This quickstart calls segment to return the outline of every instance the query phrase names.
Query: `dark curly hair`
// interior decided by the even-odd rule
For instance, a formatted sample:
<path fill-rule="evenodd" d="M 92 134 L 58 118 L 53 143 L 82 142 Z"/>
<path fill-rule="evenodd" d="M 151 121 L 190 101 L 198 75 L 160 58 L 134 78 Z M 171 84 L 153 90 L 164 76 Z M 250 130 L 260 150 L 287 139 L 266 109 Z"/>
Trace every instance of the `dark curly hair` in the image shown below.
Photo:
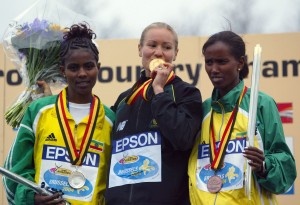
<path fill-rule="evenodd" d="M 99 61 L 99 52 L 97 47 L 96 46 L 91 40 L 96 38 L 96 34 L 89 28 L 89 24 L 85 23 L 78 23 L 80 24 L 75 24 L 68 28 L 67 27 L 68 31 L 65 32 L 63 37 L 63 41 L 61 45 L 60 57 L 61 59 L 61 64 L 64 65 L 66 57 L 67 57 L 69 50 L 85 48 L 91 50 L 94 55 L 97 62 Z"/>

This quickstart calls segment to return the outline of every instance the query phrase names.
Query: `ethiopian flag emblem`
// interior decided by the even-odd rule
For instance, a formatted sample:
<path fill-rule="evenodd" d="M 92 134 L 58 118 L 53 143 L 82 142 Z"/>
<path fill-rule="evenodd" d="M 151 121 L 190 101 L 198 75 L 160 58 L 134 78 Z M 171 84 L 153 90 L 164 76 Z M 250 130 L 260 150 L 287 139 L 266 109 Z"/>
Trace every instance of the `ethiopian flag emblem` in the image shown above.
<path fill-rule="evenodd" d="M 94 140 L 92 140 L 90 144 L 90 148 L 98 151 L 102 152 L 104 148 L 104 144 L 105 143 Z"/>

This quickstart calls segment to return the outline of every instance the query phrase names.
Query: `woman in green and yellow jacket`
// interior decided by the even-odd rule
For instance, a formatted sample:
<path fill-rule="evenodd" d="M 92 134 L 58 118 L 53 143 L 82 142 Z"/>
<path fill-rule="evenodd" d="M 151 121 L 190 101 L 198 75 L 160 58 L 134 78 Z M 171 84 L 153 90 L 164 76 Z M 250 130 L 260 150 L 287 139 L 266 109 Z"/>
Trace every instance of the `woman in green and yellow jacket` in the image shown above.
<path fill-rule="evenodd" d="M 100 101 L 98 97 L 91 92 L 96 82 L 100 66 L 97 46 L 91 41 L 95 34 L 90 30 L 86 24 L 74 24 L 65 34 L 61 47 L 61 70 L 67 81 L 67 86 L 59 94 L 41 98 L 34 101 L 28 108 L 20 125 L 15 142 L 11 148 L 5 163 L 5 168 L 39 185 L 43 184 L 53 190 L 60 190 L 64 193 L 59 192 L 49 196 L 36 193 L 31 189 L 8 178 L 3 178 L 9 204 L 24 205 L 64 204 L 68 203 L 79 205 L 104 205 L 104 192 L 106 188 L 107 174 L 111 147 L 110 138 L 114 120 L 114 113 Z"/>
<path fill-rule="evenodd" d="M 249 116 L 250 89 L 245 86 L 243 80 L 249 72 L 245 54 L 245 44 L 241 37 L 230 31 L 224 31 L 212 35 L 204 45 L 202 51 L 205 58 L 205 69 L 214 87 L 211 98 L 207 99 L 203 104 L 203 116 L 201 132 L 193 148 L 190 158 L 188 167 L 190 198 L 192 205 L 270 205 L 277 204 L 275 194 L 283 193 L 291 187 L 296 177 L 295 161 L 286 143 L 281 120 L 274 100 L 264 92 L 259 92 L 256 119 L 257 123 L 253 146 L 247 146 L 247 132 Z M 248 196 L 245 191 L 245 184 L 246 162 L 251 168 L 251 189 Z"/>

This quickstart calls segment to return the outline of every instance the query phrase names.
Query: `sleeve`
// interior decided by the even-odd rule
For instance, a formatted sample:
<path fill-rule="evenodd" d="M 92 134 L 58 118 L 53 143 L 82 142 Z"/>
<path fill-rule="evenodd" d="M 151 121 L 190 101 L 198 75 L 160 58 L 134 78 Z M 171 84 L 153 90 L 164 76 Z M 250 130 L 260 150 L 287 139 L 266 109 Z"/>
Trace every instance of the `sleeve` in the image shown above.
<path fill-rule="evenodd" d="M 165 92 L 155 95 L 152 101 L 151 107 L 153 115 L 159 126 L 162 133 L 163 137 L 167 138 L 172 145 L 174 149 L 179 150 L 188 150 L 192 148 L 195 140 L 196 135 L 201 126 L 202 110 L 202 99 L 200 91 L 195 87 L 183 82 L 175 87 L 174 88 L 174 92 L 172 89 L 165 89 Z"/>
<path fill-rule="evenodd" d="M 259 131 L 263 134 L 262 139 L 263 139 L 267 176 L 264 178 L 258 178 L 259 184 L 269 191 L 276 194 L 280 194 L 286 192 L 292 185 L 296 177 L 296 170 L 295 161 L 293 156 L 286 142 L 281 121 L 275 101 L 271 97 L 267 97 L 264 99 L 260 99 L 266 101 L 259 107 L 258 114 L 258 119 L 261 119 L 258 126 Z"/>
<path fill-rule="evenodd" d="M 29 180 L 34 181 L 35 172 L 34 165 L 33 155 L 34 145 L 34 135 L 32 131 L 28 122 L 30 122 L 29 115 L 30 117 L 29 110 L 27 109 L 18 131 L 16 138 L 11 148 L 5 161 L 4 167 L 8 170 L 25 178 Z M 9 204 L 26 205 L 30 205 L 34 204 L 34 191 L 31 189 L 21 184 L 15 182 L 6 177 L 3 177 L 4 184 L 7 198 Z"/>

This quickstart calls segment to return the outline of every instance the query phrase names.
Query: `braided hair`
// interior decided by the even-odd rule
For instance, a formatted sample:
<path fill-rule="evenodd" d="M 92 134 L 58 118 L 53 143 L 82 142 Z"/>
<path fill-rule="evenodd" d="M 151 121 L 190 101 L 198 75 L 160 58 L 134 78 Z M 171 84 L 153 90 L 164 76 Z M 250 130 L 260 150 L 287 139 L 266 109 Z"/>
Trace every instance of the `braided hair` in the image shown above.
<path fill-rule="evenodd" d="M 84 23 L 78 23 L 80 24 L 75 24 L 70 27 L 67 32 L 65 32 L 63 37 L 63 41 L 61 45 L 60 57 L 61 61 L 61 65 L 65 65 L 65 59 L 66 59 L 68 55 L 70 50 L 86 48 L 86 49 L 90 49 L 94 55 L 97 62 L 99 61 L 99 53 L 98 49 L 91 39 L 96 39 L 96 34 L 90 29 L 88 24 Z"/>

